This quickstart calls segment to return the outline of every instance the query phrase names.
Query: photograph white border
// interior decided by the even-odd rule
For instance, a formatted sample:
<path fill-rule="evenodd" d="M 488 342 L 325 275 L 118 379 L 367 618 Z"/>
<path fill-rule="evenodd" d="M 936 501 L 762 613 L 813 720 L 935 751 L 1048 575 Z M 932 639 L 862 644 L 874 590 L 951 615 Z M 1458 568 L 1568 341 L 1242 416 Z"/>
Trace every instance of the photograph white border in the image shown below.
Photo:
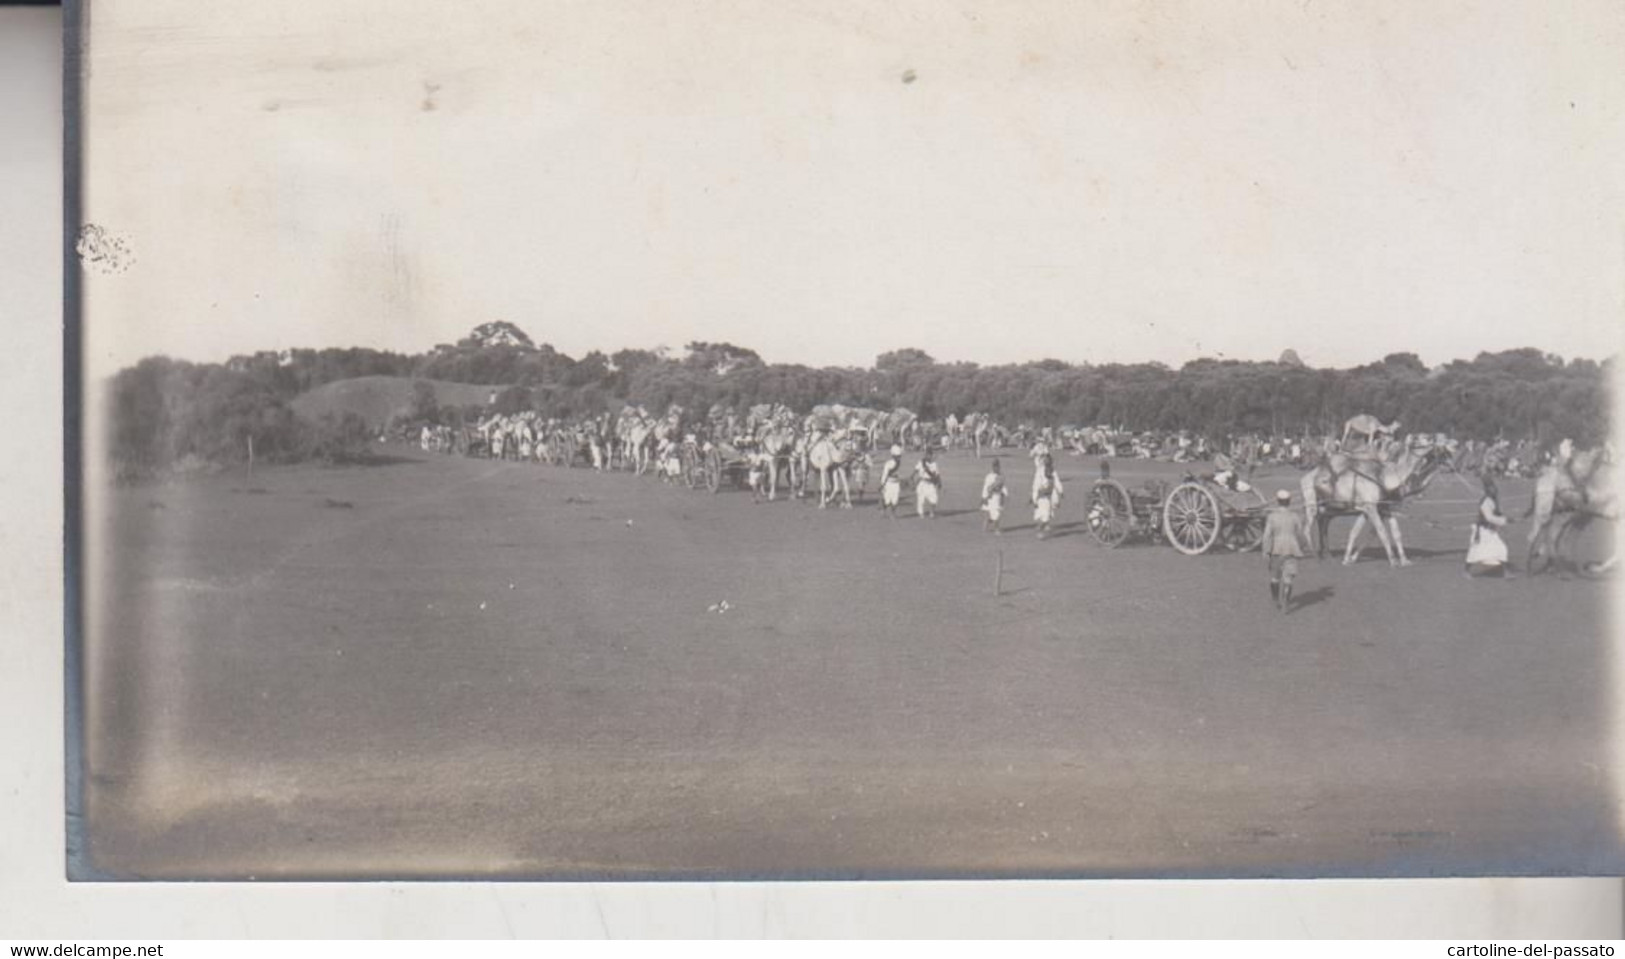
<path fill-rule="evenodd" d="M 0 354 L 0 393 L 17 429 L 12 449 L 24 452 L 4 475 L 9 507 L 0 576 L 10 633 L 0 647 L 0 716 L 9 732 L 0 741 L 5 826 L 0 876 L 0 940 L 21 938 L 542 937 L 920 936 L 1065 937 L 1618 937 L 1622 884 L 1612 879 L 1536 880 L 749 883 L 534 883 L 152 884 L 68 883 L 64 877 L 62 495 L 61 226 L 55 201 L 61 179 L 7 184 L 0 250 L 27 252 L 5 260 L 6 281 L 0 284 L 0 315 L 9 318 L 10 349 Z M 38 122 L 39 77 L 0 77 L 0 94 L 11 137 L 26 132 L 31 150 L 59 131 Z M 0 43 L 58 47 L 59 10 L 0 7 Z M 18 74 L 38 61 L 0 57 L 0 71 Z"/>

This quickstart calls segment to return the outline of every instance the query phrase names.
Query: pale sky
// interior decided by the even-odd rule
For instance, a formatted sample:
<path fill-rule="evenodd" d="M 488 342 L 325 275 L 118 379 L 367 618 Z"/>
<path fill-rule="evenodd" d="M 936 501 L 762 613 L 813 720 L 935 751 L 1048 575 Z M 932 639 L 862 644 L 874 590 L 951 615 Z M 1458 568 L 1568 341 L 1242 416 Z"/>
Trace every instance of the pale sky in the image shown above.
<path fill-rule="evenodd" d="M 1520 345 L 1597 359 L 1620 351 L 1625 323 L 1625 5 L 1600 2 L 1145 3 L 778 0 L 763 3 L 504 0 L 459 3 L 98 0 L 90 6 L 86 217 L 128 244 L 128 268 L 87 279 L 88 360 L 94 376 L 157 352 L 210 361 L 260 349 L 359 345 L 415 353 L 501 318 L 570 354 L 721 339 L 754 348 L 771 362 L 866 365 L 881 351 L 915 345 L 943 360 L 1181 363 L 1201 355 L 1271 360 L 1289 346 L 1314 365 L 1350 366 L 1404 349 L 1432 363 Z"/>

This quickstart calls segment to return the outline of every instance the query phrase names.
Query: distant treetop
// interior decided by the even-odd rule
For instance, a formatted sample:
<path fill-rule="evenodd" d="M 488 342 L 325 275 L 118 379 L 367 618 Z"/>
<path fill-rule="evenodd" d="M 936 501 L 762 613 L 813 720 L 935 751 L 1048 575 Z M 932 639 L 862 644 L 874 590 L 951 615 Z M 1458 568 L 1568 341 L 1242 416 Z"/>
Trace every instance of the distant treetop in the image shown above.
<path fill-rule="evenodd" d="M 760 366 L 764 363 L 756 351 L 724 342 L 714 343 L 695 341 L 687 344 L 684 362 L 689 368 L 708 370 L 720 376 L 725 375 L 737 368 L 748 365 Z"/>
<path fill-rule="evenodd" d="M 472 348 L 515 347 L 525 349 L 535 349 L 534 343 L 524 331 L 511 322 L 505 321 L 492 321 L 481 324 L 473 329 L 469 335 L 458 342 L 457 346 Z"/>
<path fill-rule="evenodd" d="M 926 351 L 916 348 L 903 348 L 879 354 L 875 361 L 875 369 L 882 371 L 894 370 L 917 366 L 929 366 L 934 364 L 934 360 Z"/>

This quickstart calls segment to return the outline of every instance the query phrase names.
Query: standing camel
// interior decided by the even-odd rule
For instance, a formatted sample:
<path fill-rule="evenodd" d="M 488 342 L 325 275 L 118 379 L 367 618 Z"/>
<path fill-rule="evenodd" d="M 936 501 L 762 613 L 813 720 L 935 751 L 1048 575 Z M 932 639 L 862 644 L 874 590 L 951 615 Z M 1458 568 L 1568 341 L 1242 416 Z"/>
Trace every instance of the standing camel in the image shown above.
<path fill-rule="evenodd" d="M 842 508 L 850 509 L 852 505 L 847 473 L 847 462 L 856 457 L 856 448 L 842 433 L 838 432 L 833 434 L 822 433 L 813 438 L 807 446 L 807 460 L 811 470 L 816 472 L 819 478 L 819 508 L 826 508 L 835 498 L 838 492 L 842 499 Z"/>
<path fill-rule="evenodd" d="M 624 414 L 618 424 L 618 430 L 622 454 L 623 465 L 628 466 L 641 476 L 650 468 L 655 425 L 641 410 L 628 415 Z"/>
<path fill-rule="evenodd" d="M 1569 529 L 1580 527 L 1599 517 L 1614 523 L 1619 520 L 1618 493 L 1610 450 L 1603 448 L 1576 452 L 1544 467 L 1537 476 L 1530 513 L 1535 519 L 1529 535 L 1529 570 L 1535 572 L 1537 560 L 1557 554 L 1561 538 Z M 1617 544 L 1607 560 L 1587 566 L 1586 572 L 1598 574 L 1610 571 L 1618 560 Z M 1566 513 L 1575 518 L 1560 526 L 1555 520 Z"/>
<path fill-rule="evenodd" d="M 760 427 L 756 438 L 759 448 L 765 455 L 769 485 L 768 500 L 775 501 L 779 480 L 781 458 L 788 464 L 790 475 L 787 479 L 789 487 L 794 488 L 796 477 L 794 450 L 797 444 L 797 435 L 793 428 L 782 423 L 765 423 Z"/>
<path fill-rule="evenodd" d="M 984 455 L 984 448 L 990 446 L 992 422 L 987 413 L 977 413 L 973 424 L 969 427 L 972 437 L 977 458 L 981 459 Z"/>
<path fill-rule="evenodd" d="M 1336 454 L 1326 457 L 1319 466 L 1305 474 L 1300 482 L 1306 518 L 1316 531 L 1318 556 L 1325 557 L 1330 520 L 1337 515 L 1356 514 L 1355 526 L 1350 533 L 1343 561 L 1344 565 L 1352 564 L 1357 556 L 1359 537 L 1368 523 L 1377 533 L 1391 566 L 1408 566 L 1412 564 L 1405 554 L 1397 519 L 1389 514 L 1392 506 L 1406 498 L 1420 494 L 1431 481 L 1442 458 L 1440 451 L 1431 446 L 1417 449 L 1406 448 L 1389 460 Z"/>

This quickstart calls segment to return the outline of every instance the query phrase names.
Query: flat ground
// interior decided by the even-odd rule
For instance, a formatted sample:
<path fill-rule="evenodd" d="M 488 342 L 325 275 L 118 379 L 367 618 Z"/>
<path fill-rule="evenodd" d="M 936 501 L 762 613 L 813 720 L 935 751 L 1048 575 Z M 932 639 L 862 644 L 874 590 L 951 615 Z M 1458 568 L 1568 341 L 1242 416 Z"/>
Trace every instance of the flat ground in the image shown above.
<path fill-rule="evenodd" d="M 803 503 L 752 504 L 747 493 L 702 494 L 631 476 L 405 453 L 391 466 L 267 470 L 106 494 L 112 534 L 91 552 L 102 564 L 88 659 L 89 867 L 117 877 L 340 877 L 344 876 L 721 877 L 1368 875 L 1618 873 L 1622 868 L 1605 583 L 1549 577 L 1469 582 L 1459 572 L 1474 494 L 1447 476 L 1404 519 L 1415 567 L 1391 570 L 1373 543 L 1359 565 L 1306 561 L 1292 615 L 1272 610 L 1258 554 L 1187 557 L 1158 544 L 1100 549 L 1078 522 L 1095 459 L 1063 458 L 1069 489 L 1056 538 L 1037 542 L 1025 507 L 1011 510 L 1003 538 L 980 533 L 979 463 L 965 453 L 949 457 L 943 517 L 886 522 L 873 508 L 823 512 Z M 1119 479 L 1178 478 L 1179 466 L 1117 462 Z M 1031 466 L 1007 456 L 1013 489 L 1025 492 Z M 1527 483 L 1504 490 L 1509 513 L 1528 507 Z M 1296 482 L 1285 470 L 1258 477 L 1267 491 Z M 1000 550 L 1006 570 L 1002 596 L 992 590 Z M 1507 537 L 1521 557 L 1524 523 Z"/>

